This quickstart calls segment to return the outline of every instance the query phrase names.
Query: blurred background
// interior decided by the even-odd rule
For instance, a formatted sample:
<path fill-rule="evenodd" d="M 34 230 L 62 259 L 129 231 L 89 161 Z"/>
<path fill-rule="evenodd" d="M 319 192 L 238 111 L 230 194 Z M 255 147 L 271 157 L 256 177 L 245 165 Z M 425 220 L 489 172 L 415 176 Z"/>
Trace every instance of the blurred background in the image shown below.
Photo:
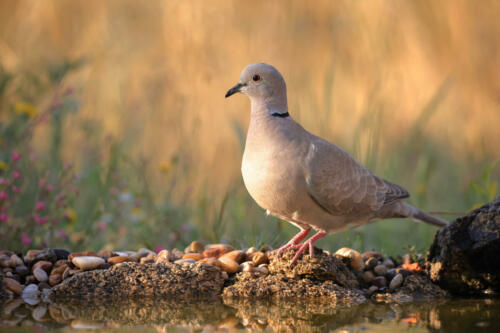
<path fill-rule="evenodd" d="M 249 117 L 249 100 L 240 94 L 226 101 L 223 94 L 238 81 L 240 72 L 248 63 L 265 62 L 276 66 L 287 80 L 290 114 L 308 130 L 339 145 L 379 175 L 410 190 L 410 202 L 428 211 L 463 213 L 494 198 L 500 178 L 500 75 L 499 1 L 253 1 L 249 2 L 177 0 L 163 1 L 63 1 L 4 0 L 0 4 L 0 247 L 21 250 L 43 246 L 60 246 L 80 250 L 182 247 L 194 239 L 210 242 L 227 242 L 240 246 L 283 243 L 297 231 L 293 226 L 265 214 L 248 195 L 241 180 L 240 164 Z M 342 232 L 318 242 L 319 247 L 332 250 L 342 246 L 399 254 L 411 249 L 426 250 L 437 229 L 406 220 L 389 220 Z M 451 220 L 458 215 L 440 215 Z"/>

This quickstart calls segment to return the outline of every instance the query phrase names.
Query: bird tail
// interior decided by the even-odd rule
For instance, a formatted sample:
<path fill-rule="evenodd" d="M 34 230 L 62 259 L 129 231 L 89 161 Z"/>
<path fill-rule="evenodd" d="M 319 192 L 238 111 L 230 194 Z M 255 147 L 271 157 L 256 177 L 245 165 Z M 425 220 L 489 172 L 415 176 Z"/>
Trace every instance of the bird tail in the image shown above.
<path fill-rule="evenodd" d="M 404 215 L 410 218 L 433 225 L 439 227 L 448 226 L 449 222 L 445 220 L 432 215 L 425 212 L 404 202 L 400 202 L 402 207 L 401 206 Z"/>

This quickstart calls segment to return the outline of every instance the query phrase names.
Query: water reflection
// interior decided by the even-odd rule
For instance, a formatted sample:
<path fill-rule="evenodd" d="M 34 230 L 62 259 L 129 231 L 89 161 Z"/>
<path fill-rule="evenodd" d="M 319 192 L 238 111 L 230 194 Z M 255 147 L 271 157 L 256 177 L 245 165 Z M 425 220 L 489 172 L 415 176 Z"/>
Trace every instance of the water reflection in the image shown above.
<path fill-rule="evenodd" d="M 500 300 L 456 300 L 402 304 L 366 304 L 334 306 L 327 300 L 228 300 L 214 299 L 191 302 L 176 300 L 163 300 L 141 299 L 133 301 L 93 302 L 72 300 L 51 304 L 28 305 L 21 300 L 12 300 L 4 303 L 1 307 L 1 322 L 0 331 L 16 332 L 33 331 L 33 327 L 45 329 L 62 329 L 69 330 L 92 329 L 139 331 L 188 331 L 197 330 L 212 331 L 265 330 L 285 332 L 325 332 L 340 329 L 346 331 L 405 329 L 409 327 L 424 331 L 439 331 L 450 332 L 479 330 L 500 332 Z"/>

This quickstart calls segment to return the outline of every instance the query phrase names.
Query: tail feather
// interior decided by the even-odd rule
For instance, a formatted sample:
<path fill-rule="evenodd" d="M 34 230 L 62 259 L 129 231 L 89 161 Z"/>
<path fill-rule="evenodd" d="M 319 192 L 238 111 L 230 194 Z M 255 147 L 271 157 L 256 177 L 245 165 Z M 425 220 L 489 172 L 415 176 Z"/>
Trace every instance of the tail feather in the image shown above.
<path fill-rule="evenodd" d="M 449 224 L 449 222 L 445 220 L 438 217 L 432 215 L 423 211 L 404 202 L 400 202 L 402 205 L 398 207 L 400 212 L 405 216 L 413 219 L 433 225 L 439 227 L 443 227 Z"/>

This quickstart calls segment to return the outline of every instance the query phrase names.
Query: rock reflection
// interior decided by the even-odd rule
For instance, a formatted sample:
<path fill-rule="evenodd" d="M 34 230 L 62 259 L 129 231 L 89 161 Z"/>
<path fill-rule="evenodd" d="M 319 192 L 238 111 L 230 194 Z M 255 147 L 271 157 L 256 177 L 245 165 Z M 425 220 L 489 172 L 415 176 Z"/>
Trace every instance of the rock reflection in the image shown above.
<path fill-rule="evenodd" d="M 99 301 L 92 302 L 86 301 L 70 300 L 49 304 L 29 305 L 18 299 L 7 301 L 1 305 L 1 327 L 17 326 L 32 331 L 34 325 L 47 329 L 68 327 L 75 330 L 86 329 L 111 329 L 123 327 L 133 327 L 137 331 L 154 327 L 159 332 L 164 332 L 173 327 L 187 330 L 200 329 L 207 331 L 267 330 L 285 332 L 323 332 L 341 329 L 350 331 L 390 325 L 394 328 L 420 327 L 432 331 L 470 331 L 474 329 L 484 329 L 500 331 L 500 324 L 496 321 L 500 314 L 500 300 L 464 300 L 412 303 L 362 304 L 334 306 L 327 300 L 277 300 L 222 299 L 216 298 L 195 301 L 144 299 L 107 302 Z"/>

